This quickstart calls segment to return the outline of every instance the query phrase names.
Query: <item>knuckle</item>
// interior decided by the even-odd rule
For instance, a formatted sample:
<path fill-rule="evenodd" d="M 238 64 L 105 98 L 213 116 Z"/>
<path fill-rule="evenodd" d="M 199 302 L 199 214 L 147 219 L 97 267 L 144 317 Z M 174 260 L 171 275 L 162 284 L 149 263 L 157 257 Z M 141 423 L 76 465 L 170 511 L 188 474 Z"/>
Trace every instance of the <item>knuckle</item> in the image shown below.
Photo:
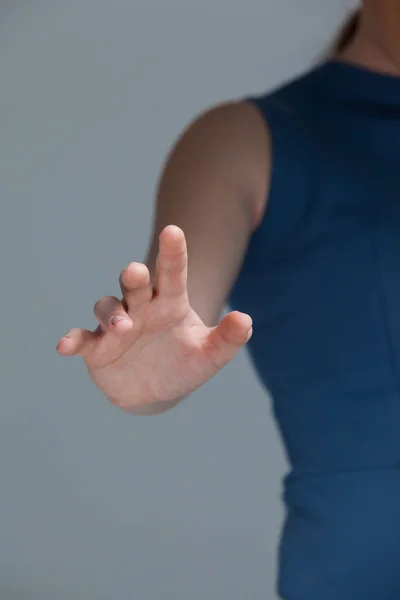
<path fill-rule="evenodd" d="M 106 298 L 103 297 L 96 302 L 94 306 L 94 312 L 97 314 L 104 312 L 106 305 L 107 301 Z"/>
<path fill-rule="evenodd" d="M 114 297 L 110 296 L 104 296 L 95 303 L 94 307 L 94 311 L 96 312 L 103 311 L 109 308 L 115 300 Z"/>
<path fill-rule="evenodd" d="M 100 308 L 101 310 L 102 303 L 102 299 L 99 299 L 95 304 L 93 309 L 95 313 L 99 312 Z"/>

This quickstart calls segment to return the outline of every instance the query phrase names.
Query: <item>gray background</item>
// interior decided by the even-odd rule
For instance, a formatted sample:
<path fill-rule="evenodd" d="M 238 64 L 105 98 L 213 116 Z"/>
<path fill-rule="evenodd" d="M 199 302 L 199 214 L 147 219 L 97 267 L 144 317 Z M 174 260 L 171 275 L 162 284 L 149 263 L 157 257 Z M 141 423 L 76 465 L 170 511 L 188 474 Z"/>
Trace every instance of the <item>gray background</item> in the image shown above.
<path fill-rule="evenodd" d="M 0 243 L 1 268 L 0 539 L 0 599 L 5 600 L 181 600 L 250 600 L 274 598 L 277 539 L 283 514 L 280 502 L 280 478 L 286 467 L 267 397 L 254 375 L 244 351 L 223 372 L 173 412 L 153 418 L 132 418 L 109 405 L 91 384 L 79 359 L 62 359 L 53 350 L 59 337 L 72 326 L 95 327 L 92 304 L 104 294 L 118 294 L 118 273 L 131 260 L 143 260 L 150 229 L 154 190 L 161 164 L 172 142 L 189 120 L 205 107 L 226 99 L 264 90 L 306 67 L 322 49 L 345 12 L 348 3 L 338 0 L 91 0 L 2 0 L 0 4 L 0 174 L 1 196 Z"/>

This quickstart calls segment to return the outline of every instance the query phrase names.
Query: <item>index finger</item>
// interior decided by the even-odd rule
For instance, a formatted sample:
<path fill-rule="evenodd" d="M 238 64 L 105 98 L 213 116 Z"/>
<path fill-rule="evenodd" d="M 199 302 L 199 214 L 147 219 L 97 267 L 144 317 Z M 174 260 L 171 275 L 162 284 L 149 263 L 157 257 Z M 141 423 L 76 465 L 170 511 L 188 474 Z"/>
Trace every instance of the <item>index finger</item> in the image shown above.
<path fill-rule="evenodd" d="M 172 297 L 182 296 L 187 291 L 187 272 L 188 262 L 187 247 L 184 233 L 179 227 L 172 225 L 168 225 L 161 233 L 159 237 L 159 251 L 156 266 L 156 289 L 159 296 Z"/>

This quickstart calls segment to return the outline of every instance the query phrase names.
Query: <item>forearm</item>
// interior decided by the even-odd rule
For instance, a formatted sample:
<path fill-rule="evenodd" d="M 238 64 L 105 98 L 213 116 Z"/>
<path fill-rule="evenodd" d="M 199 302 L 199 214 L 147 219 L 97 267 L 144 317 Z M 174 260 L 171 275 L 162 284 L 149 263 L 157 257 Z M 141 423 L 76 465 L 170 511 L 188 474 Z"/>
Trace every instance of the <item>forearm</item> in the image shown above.
<path fill-rule="evenodd" d="M 217 323 L 227 297 L 241 267 L 251 235 L 260 219 L 266 200 L 268 172 L 268 140 L 265 134 L 265 127 L 260 126 L 260 117 L 253 107 L 242 103 L 220 107 L 200 117 L 190 126 L 171 151 L 160 179 L 156 201 L 152 237 L 146 261 L 155 283 L 155 262 L 158 250 L 158 236 L 164 227 L 172 224 L 181 228 L 185 233 L 189 258 L 187 287 L 191 306 L 207 325 L 212 326 Z"/>

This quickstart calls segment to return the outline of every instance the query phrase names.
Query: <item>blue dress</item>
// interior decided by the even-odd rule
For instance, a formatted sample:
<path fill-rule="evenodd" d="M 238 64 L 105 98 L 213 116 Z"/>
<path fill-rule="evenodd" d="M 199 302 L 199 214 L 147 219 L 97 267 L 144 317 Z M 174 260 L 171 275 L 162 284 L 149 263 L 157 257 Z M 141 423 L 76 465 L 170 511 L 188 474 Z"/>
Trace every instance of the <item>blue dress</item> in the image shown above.
<path fill-rule="evenodd" d="M 280 545 L 279 594 L 286 600 L 400 600 L 400 79 L 331 60 L 265 96 L 249 99 L 258 107 L 267 122 L 272 138 L 272 178 L 266 215 L 251 240 L 244 262 L 229 298 L 230 307 L 251 314 L 255 330 L 248 348 L 256 371 L 272 397 L 274 412 L 292 469 L 284 481 L 284 497 L 287 514 Z"/>

